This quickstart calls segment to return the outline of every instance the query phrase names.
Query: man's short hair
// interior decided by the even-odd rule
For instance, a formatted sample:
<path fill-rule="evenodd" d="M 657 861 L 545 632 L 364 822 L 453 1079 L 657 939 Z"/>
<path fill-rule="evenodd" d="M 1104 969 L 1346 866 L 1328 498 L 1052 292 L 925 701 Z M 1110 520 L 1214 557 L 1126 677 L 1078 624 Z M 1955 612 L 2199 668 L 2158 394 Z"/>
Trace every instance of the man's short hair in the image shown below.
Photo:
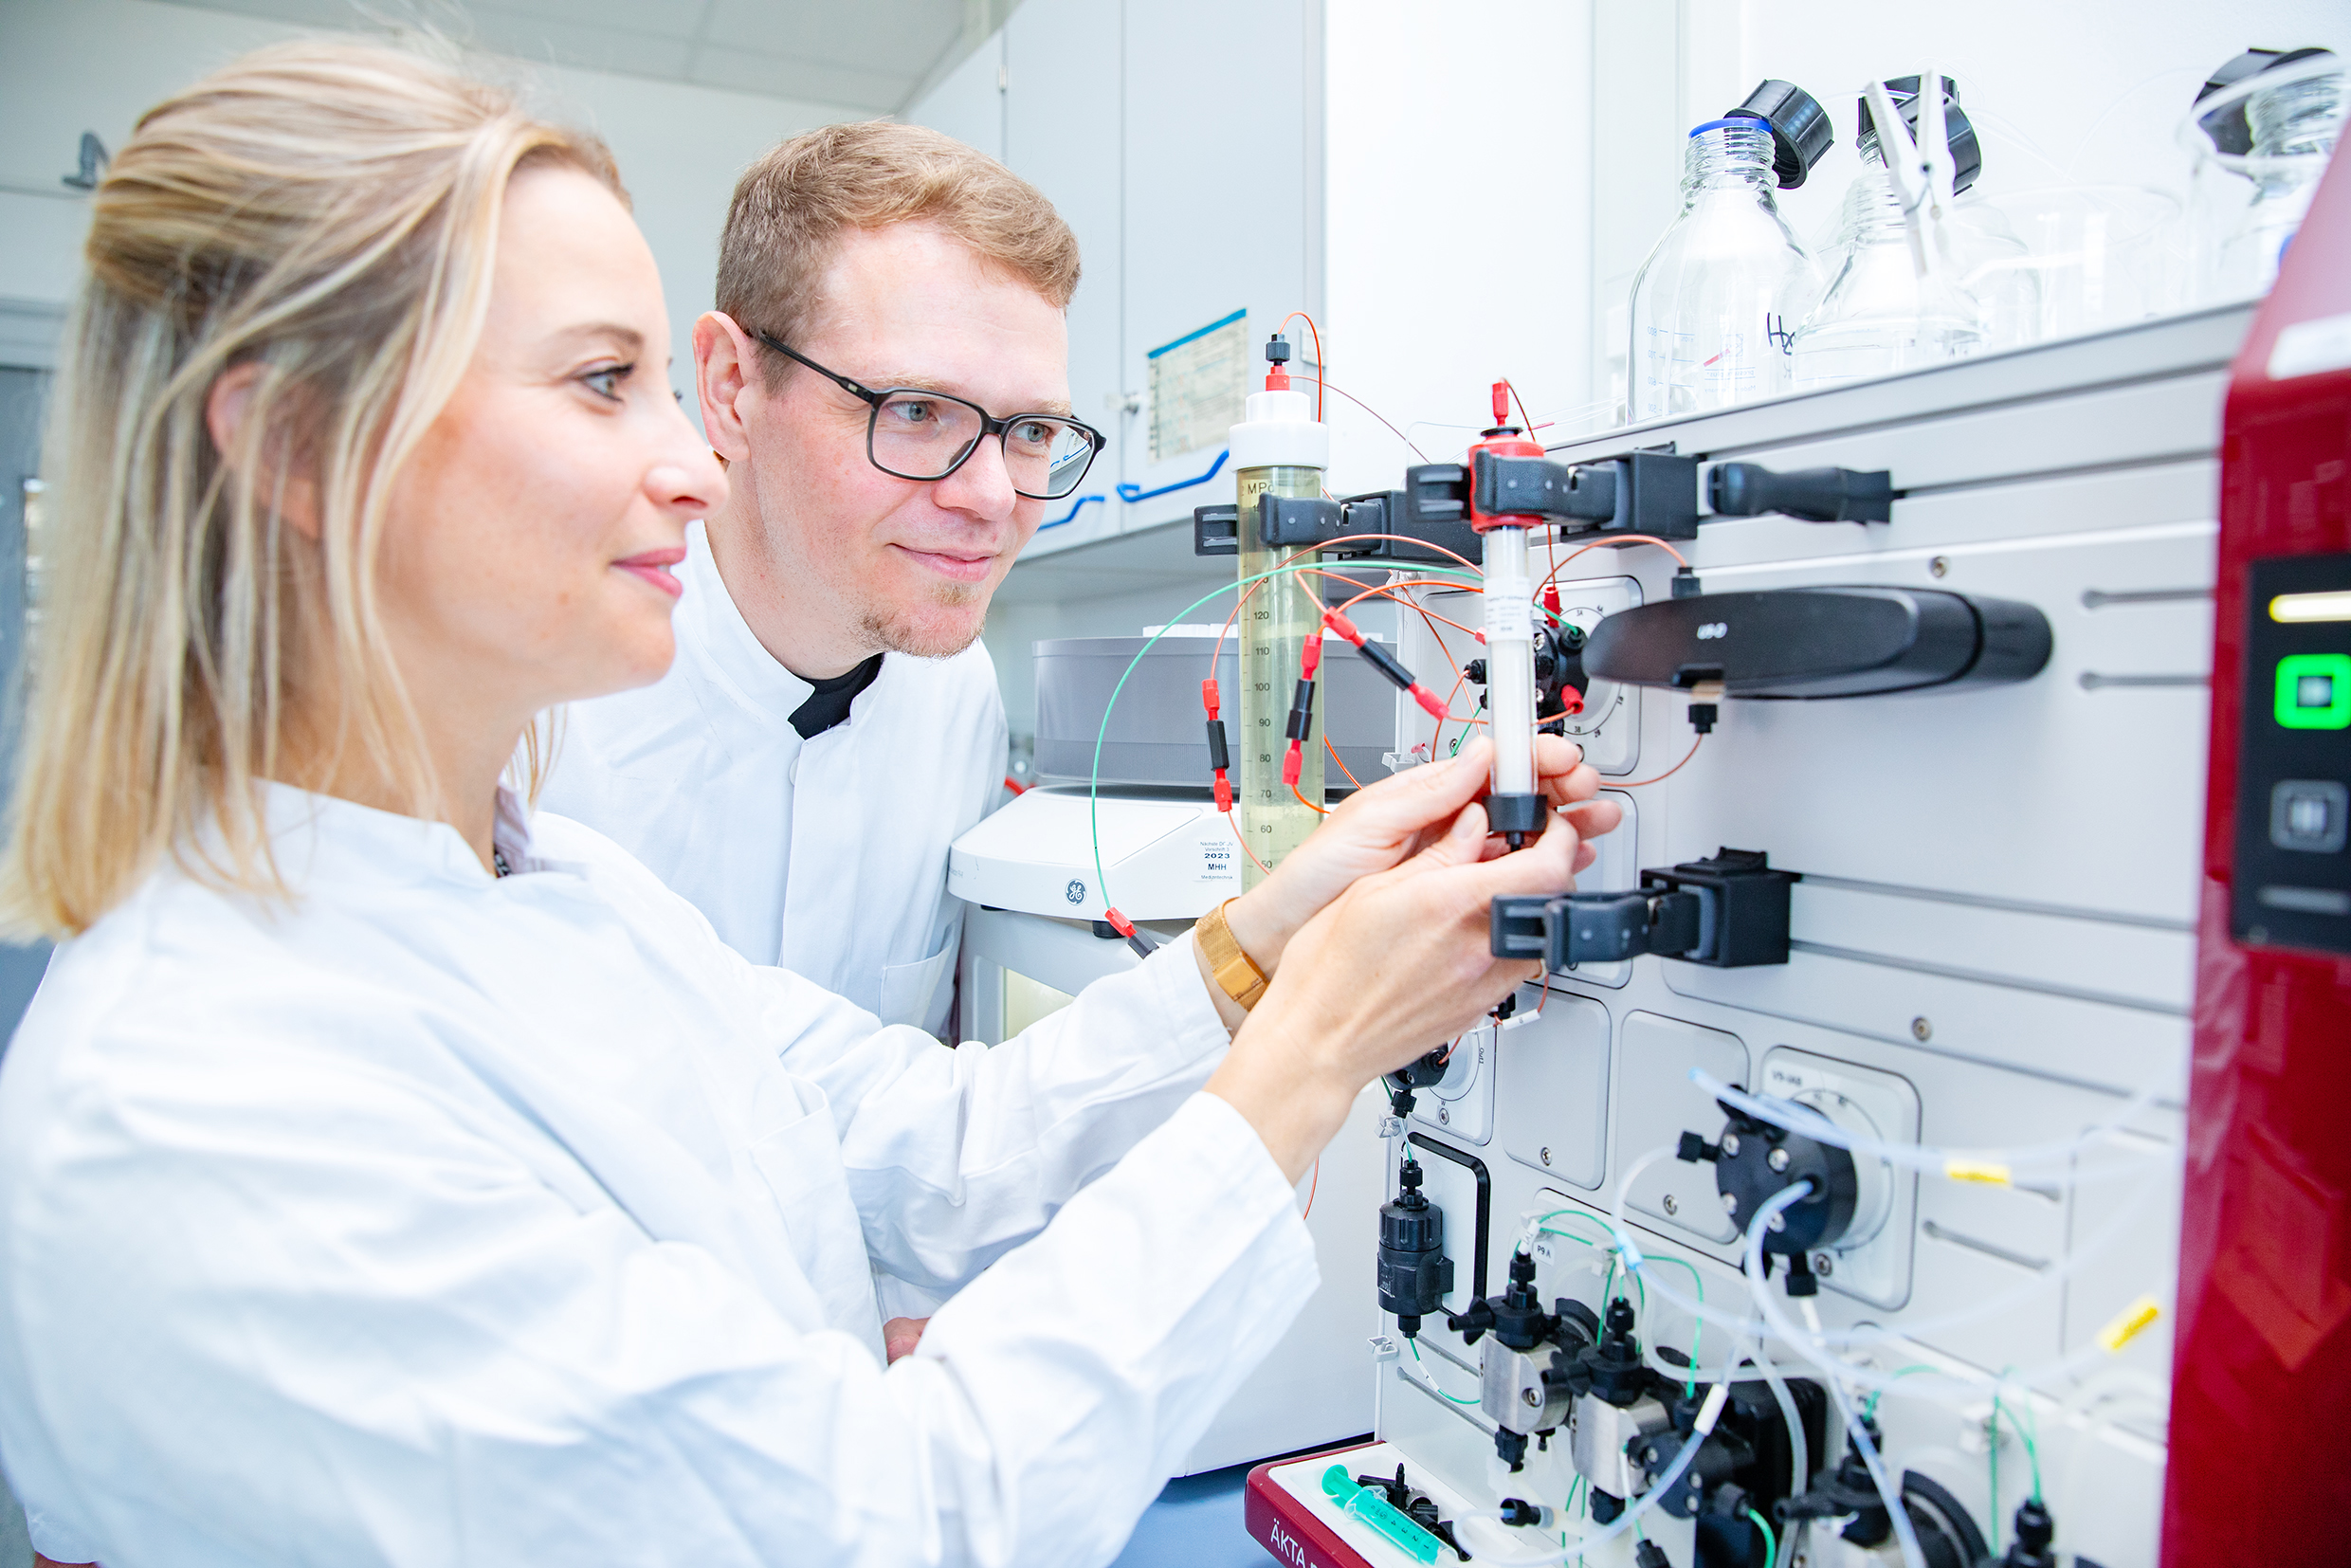
<path fill-rule="evenodd" d="M 765 155 L 744 173 L 735 190 L 720 249 L 715 305 L 749 332 L 766 332 L 792 343 L 813 325 L 823 309 L 822 284 L 846 230 L 877 230 L 909 221 L 930 224 L 1032 289 L 1056 308 L 1066 308 L 1080 279 L 1077 239 L 1045 194 L 994 160 L 946 135 L 920 126 L 879 120 L 830 125 L 789 138 Z M 770 386 L 793 366 L 779 356 L 768 356 Z"/>

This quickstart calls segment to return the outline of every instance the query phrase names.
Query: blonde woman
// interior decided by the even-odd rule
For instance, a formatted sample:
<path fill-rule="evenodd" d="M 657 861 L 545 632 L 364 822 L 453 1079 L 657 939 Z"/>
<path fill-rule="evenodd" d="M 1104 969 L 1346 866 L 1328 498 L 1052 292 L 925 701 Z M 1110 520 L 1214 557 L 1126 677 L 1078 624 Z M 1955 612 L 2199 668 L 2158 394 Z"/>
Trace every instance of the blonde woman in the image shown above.
<path fill-rule="evenodd" d="M 1292 1189 L 1364 1083 L 1467 1026 L 1527 975 L 1484 954 L 1489 897 L 1567 886 L 1579 843 L 1564 819 L 1525 854 L 1489 858 L 1476 795 L 1484 751 L 1368 790 L 1224 920 L 1271 984 L 1245 1013 L 1187 939 L 1001 1048 L 948 1049 L 723 947 L 702 917 L 602 838 L 528 808 L 499 780 L 538 712 L 663 671 L 684 525 L 719 503 L 725 482 L 666 391 L 660 283 L 603 149 L 436 66 L 392 52 L 306 45 L 253 56 L 150 113 L 99 191 L 56 434 L 57 537 L 7 885 L 21 919 L 67 938 L 0 1071 L 0 1451 L 48 1557 L 108 1563 L 1088 1563 L 1111 1557 L 1172 1466 L 1287 1323 L 1316 1280 Z M 957 1293 L 912 1354 L 885 1367 L 874 1268 Z M 1613 821 L 1565 747 L 1545 754 L 1553 799 L 1595 831 Z"/>

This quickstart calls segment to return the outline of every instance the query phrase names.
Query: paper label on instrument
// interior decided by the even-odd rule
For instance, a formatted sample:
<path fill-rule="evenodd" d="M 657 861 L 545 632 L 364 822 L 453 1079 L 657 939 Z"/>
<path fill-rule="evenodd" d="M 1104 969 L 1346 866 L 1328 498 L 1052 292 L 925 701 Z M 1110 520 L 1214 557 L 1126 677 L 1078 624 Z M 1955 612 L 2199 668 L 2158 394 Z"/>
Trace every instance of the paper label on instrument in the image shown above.
<path fill-rule="evenodd" d="M 1203 839 L 1199 845 L 1198 878 L 1205 883 L 1238 883 L 1239 877 L 1237 843 L 1229 836 L 1215 839 Z"/>
<path fill-rule="evenodd" d="M 1513 587 L 1489 582 L 1486 593 L 1485 630 L 1489 640 L 1531 640 L 1533 632 L 1533 609 L 1526 583 L 1522 582 Z"/>

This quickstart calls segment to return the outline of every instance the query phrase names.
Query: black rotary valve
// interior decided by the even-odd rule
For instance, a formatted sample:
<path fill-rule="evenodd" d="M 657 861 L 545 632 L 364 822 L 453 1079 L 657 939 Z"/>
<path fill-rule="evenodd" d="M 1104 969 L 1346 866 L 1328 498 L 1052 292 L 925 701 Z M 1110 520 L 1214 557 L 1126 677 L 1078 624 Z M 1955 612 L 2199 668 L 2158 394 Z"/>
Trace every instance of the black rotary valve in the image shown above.
<path fill-rule="evenodd" d="M 1799 1297 L 1817 1292 L 1809 1261 L 1813 1250 L 1832 1245 L 1849 1231 L 1858 1210 L 1860 1191 L 1857 1168 L 1850 1151 L 1718 1102 L 1727 1120 L 1719 1140 L 1709 1143 L 1696 1133 L 1682 1133 L 1677 1157 L 1687 1162 L 1708 1161 L 1716 1166 L 1716 1185 L 1732 1218 L 1744 1229 L 1764 1204 L 1798 1183 L 1810 1183 L 1808 1194 L 1780 1212 L 1782 1226 L 1765 1231 L 1762 1248 L 1766 1257 L 1780 1255 L 1790 1259 L 1789 1292 Z M 1777 1102 L 1793 1113 L 1797 1109 L 1792 1103 Z"/>

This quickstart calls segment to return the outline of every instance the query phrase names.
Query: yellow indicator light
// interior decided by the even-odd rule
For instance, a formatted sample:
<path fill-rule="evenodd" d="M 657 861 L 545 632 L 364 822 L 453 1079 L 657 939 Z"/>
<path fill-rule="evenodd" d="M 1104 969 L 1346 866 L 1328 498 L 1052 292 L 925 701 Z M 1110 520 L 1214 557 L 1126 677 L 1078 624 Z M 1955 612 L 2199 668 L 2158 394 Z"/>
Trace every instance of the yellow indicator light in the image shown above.
<path fill-rule="evenodd" d="M 2162 1308 L 2153 1296 L 2141 1294 L 2098 1332 L 2097 1341 L 2108 1354 L 2116 1354 L 2160 1318 Z"/>
<path fill-rule="evenodd" d="M 2009 1186 L 2013 1181 L 2009 1166 L 1999 1163 L 1953 1158 L 1947 1160 L 1944 1175 L 1950 1180 L 1997 1186 Z"/>
<path fill-rule="evenodd" d="M 2299 624 L 2351 621 L 2351 590 L 2279 594 L 2269 601 L 2269 613 L 2272 620 L 2284 624 Z"/>

